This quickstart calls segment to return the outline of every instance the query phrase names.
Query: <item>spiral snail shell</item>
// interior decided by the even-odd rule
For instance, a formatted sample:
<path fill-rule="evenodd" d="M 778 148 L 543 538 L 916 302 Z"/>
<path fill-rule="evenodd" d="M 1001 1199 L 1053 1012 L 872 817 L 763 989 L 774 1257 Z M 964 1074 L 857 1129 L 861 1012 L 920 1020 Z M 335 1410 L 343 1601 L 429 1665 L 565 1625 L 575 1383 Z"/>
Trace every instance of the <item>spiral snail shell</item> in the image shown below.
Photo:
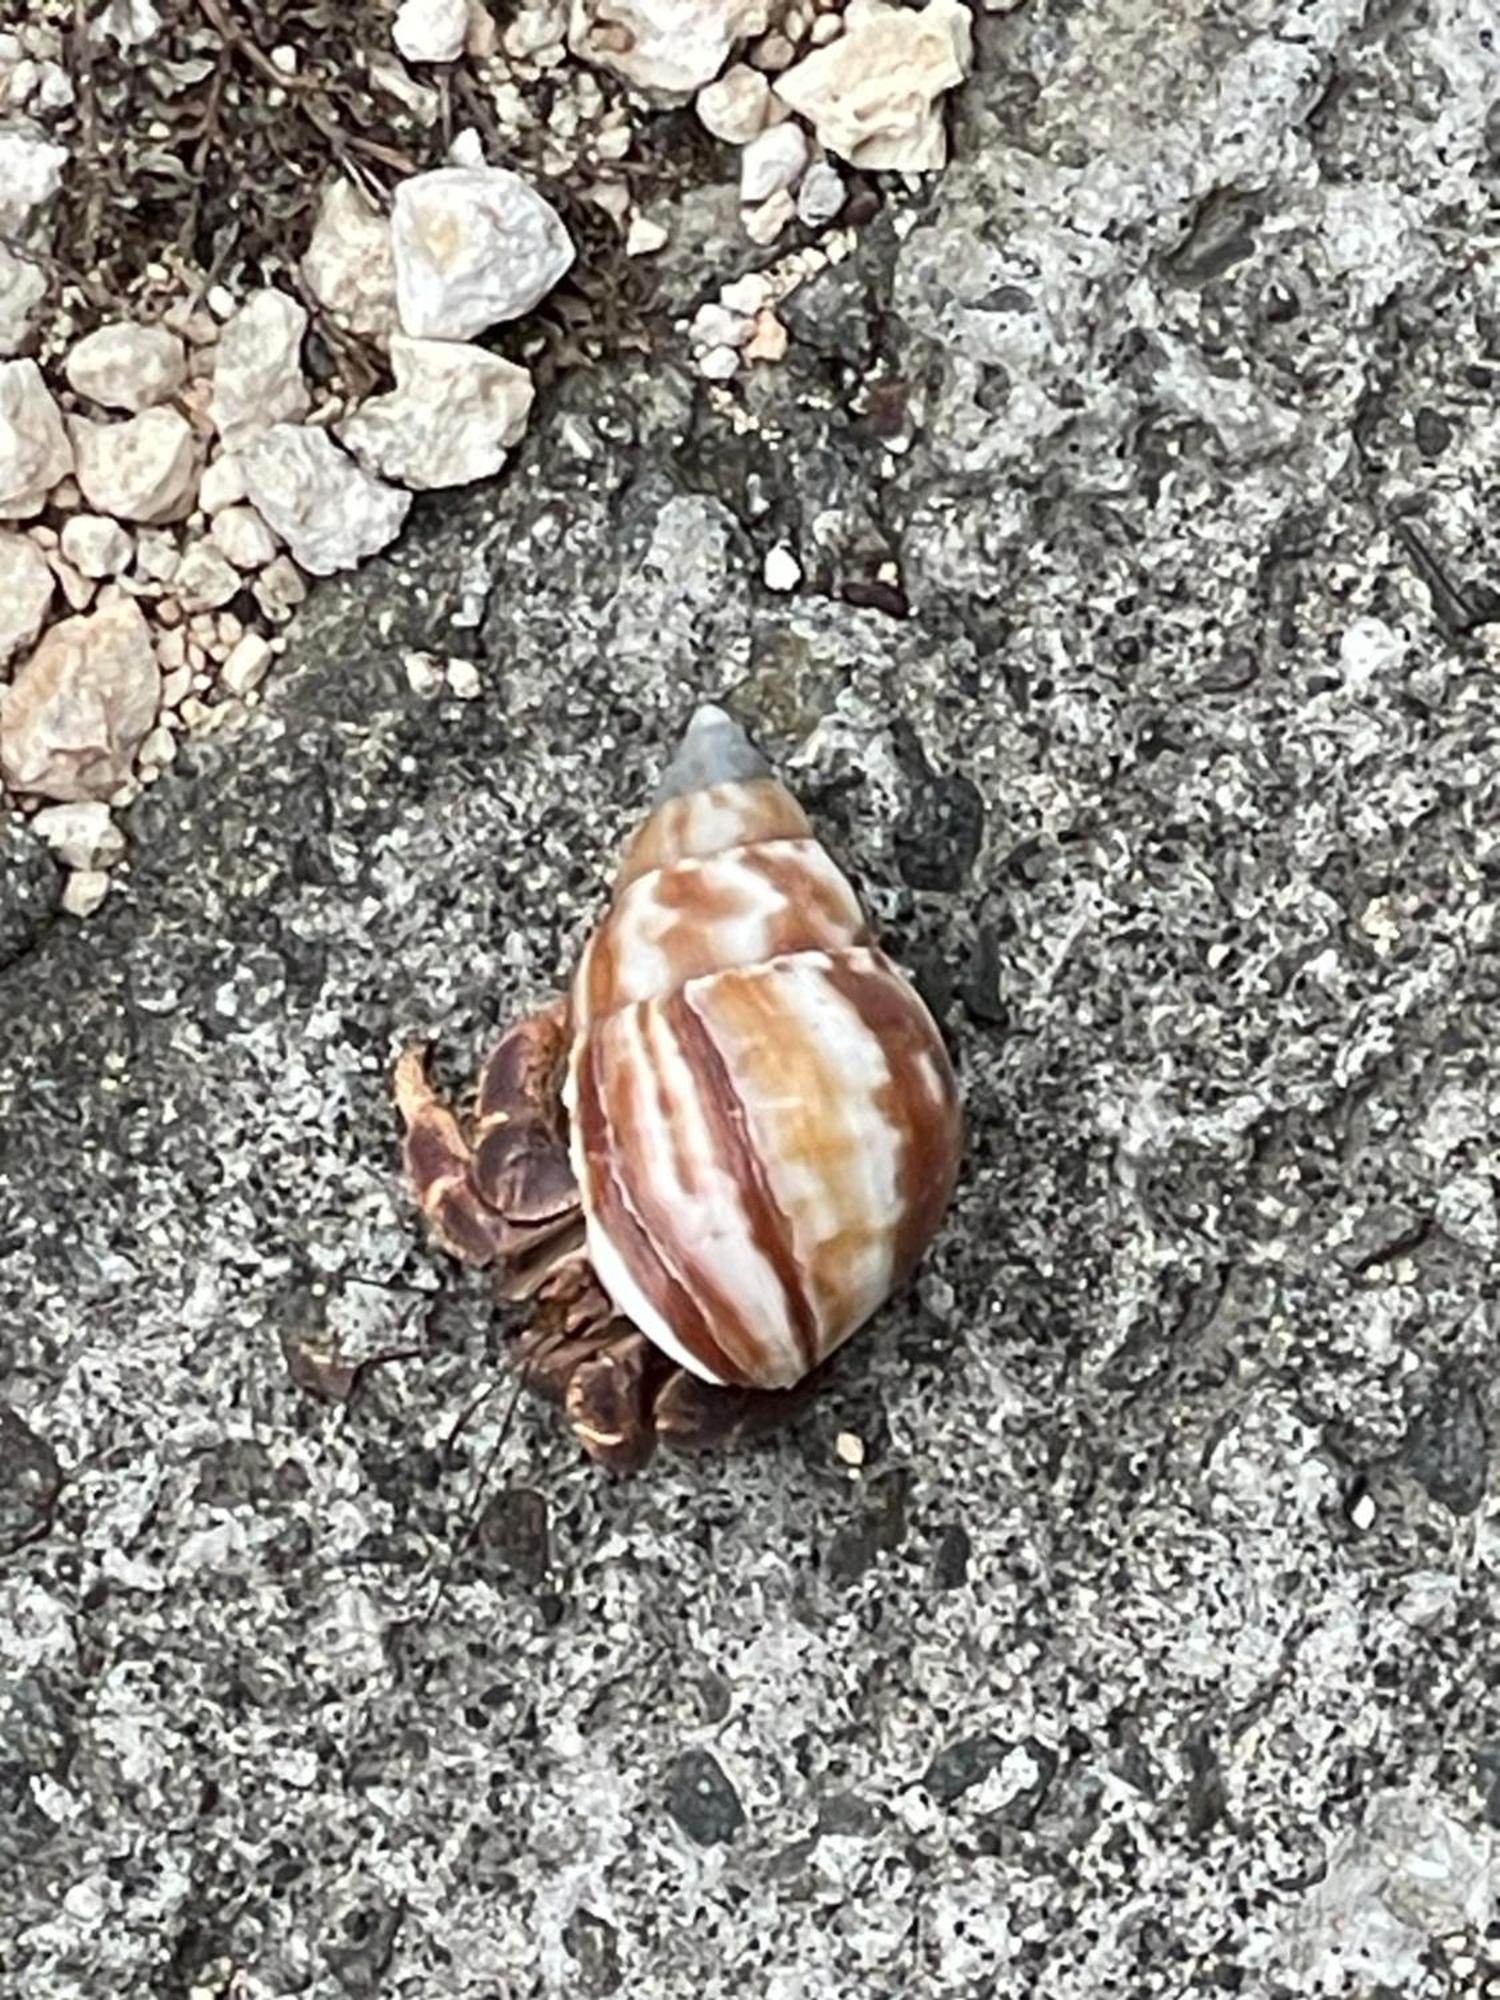
<path fill-rule="evenodd" d="M 620 1310 L 663 1351 L 705 1380 L 763 1388 L 789 1387 L 838 1347 L 908 1275 L 933 1234 L 954 1187 L 959 1137 L 956 1085 L 939 1033 L 917 993 L 875 946 L 857 899 L 794 801 L 723 709 L 699 708 L 648 817 L 626 850 L 610 909 L 587 946 L 573 986 L 573 1038 L 565 1096 L 592 1266 Z"/>
<path fill-rule="evenodd" d="M 915 989 L 876 946 L 853 890 L 814 834 L 801 808 L 725 710 L 708 704 L 697 710 L 648 814 L 626 847 L 608 909 L 585 947 L 567 1002 L 514 1027 L 488 1060 L 468 1133 L 433 1094 L 413 1054 L 397 1072 L 410 1172 L 441 1237 L 461 1256 L 502 1266 L 512 1291 L 540 1301 L 526 1364 L 534 1379 L 560 1393 L 582 1442 L 601 1459 L 638 1459 L 656 1434 L 704 1436 L 724 1412 L 803 1381 L 907 1279 L 934 1233 L 954 1189 L 960 1146 L 959 1094 L 940 1034 Z"/>

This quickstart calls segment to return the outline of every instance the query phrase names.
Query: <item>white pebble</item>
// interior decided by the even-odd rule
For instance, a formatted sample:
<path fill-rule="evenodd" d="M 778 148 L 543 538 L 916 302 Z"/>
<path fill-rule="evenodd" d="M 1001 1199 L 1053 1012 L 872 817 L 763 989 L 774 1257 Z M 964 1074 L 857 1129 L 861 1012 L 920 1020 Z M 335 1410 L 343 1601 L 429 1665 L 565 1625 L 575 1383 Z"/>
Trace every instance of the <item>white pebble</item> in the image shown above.
<path fill-rule="evenodd" d="M 395 17 L 392 33 L 395 46 L 407 61 L 427 63 L 451 63 L 463 53 L 468 24 L 468 0 L 404 0 Z"/>
<path fill-rule="evenodd" d="M 739 371 L 739 353 L 732 347 L 721 345 L 709 348 L 698 361 L 698 372 L 707 380 L 721 382 L 729 381 Z"/>
<path fill-rule="evenodd" d="M 110 876 L 102 870 L 79 869 L 70 872 L 62 893 L 61 904 L 64 911 L 79 919 L 86 918 L 98 909 L 109 892 Z"/>
<path fill-rule="evenodd" d="M 793 187 L 809 162 L 809 141 L 803 128 L 791 121 L 766 129 L 745 146 L 741 155 L 740 194 L 743 203 L 759 203 L 780 192 Z"/>
<path fill-rule="evenodd" d="M 650 255 L 664 247 L 669 239 L 669 231 L 663 224 L 644 216 L 638 215 L 632 218 L 627 233 L 625 247 L 627 256 Z"/>
<path fill-rule="evenodd" d="M 225 690 L 237 696 L 242 696 L 258 686 L 268 672 L 274 654 L 269 643 L 257 633 L 246 633 L 235 644 L 221 667 L 220 678 Z"/>
<path fill-rule="evenodd" d="M 795 590 L 802 580 L 802 570 L 795 556 L 786 544 L 777 544 L 767 552 L 763 564 L 763 580 L 767 588 L 778 593 L 786 593 Z"/>
<path fill-rule="evenodd" d="M 233 454 L 226 453 L 212 460 L 205 468 L 201 476 L 198 493 L 198 504 L 206 514 L 215 515 L 223 509 L 241 503 L 245 497 L 245 484 L 238 460 Z"/>

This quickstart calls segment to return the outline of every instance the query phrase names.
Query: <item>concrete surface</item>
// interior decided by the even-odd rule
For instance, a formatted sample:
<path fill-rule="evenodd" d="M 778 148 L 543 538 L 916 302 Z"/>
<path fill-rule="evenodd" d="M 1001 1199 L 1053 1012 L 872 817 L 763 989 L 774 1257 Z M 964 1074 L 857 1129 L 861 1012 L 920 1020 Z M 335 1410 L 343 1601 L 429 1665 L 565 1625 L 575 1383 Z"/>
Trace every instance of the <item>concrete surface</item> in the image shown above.
<path fill-rule="evenodd" d="M 797 297 L 790 355 L 752 379 L 736 426 L 670 360 L 567 383 L 496 490 L 421 509 L 397 558 L 314 595 L 284 671 L 242 729 L 197 744 L 133 812 L 130 881 L 86 927 L 55 916 L 47 865 L 17 851 L 0 894 L 0 1370 L 0 1991 L 34 2000 L 125 1995 L 660 1996 L 1468 1996 L 1499 1990 L 1493 1397 L 1500 973 L 1494 470 L 1500 437 L 1494 15 L 1483 1 L 1037 4 L 986 22 L 949 169 L 907 235 L 877 220 L 853 260 Z M 730 1460 L 670 1461 L 623 1485 L 581 1463 L 548 1412 L 523 1402 L 505 1429 L 504 1330 L 482 1287 L 429 1254 L 400 1189 L 384 1076 L 400 1039 L 431 1031 L 456 1078 L 512 1009 L 554 987 L 596 912 L 605 869 L 692 701 L 726 695 L 780 760 L 942 1014 L 961 1064 L 973 1132 L 960 1201 L 918 1287 L 850 1350 L 830 1393 L 792 1434 Z M 476 662 L 478 698 L 412 693 L 401 660 L 414 647 Z M 780 540 L 806 573 L 789 599 L 758 581 Z"/>

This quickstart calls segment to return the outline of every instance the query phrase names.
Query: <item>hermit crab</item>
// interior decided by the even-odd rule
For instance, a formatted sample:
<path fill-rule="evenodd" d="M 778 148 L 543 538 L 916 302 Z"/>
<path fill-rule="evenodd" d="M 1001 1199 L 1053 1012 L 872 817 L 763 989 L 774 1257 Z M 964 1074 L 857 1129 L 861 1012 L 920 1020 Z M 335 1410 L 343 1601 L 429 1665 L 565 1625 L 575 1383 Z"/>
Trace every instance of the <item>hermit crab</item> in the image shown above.
<path fill-rule="evenodd" d="M 626 847 L 608 910 L 586 945 L 568 996 L 509 1029 L 483 1065 L 472 1115 L 461 1119 L 433 1091 L 419 1048 L 402 1055 L 394 1078 L 409 1178 L 438 1239 L 455 1257 L 496 1270 L 503 1294 L 534 1306 L 517 1355 L 524 1379 L 561 1402 L 572 1430 L 593 1458 L 623 1470 L 643 1463 L 657 1442 L 708 1443 L 772 1424 L 796 1405 L 827 1357 L 907 1279 L 937 1228 L 954 1188 L 961 1139 L 957 1087 L 939 1031 L 913 987 L 876 946 L 852 889 L 738 723 L 719 706 L 696 711 L 647 816 Z"/>

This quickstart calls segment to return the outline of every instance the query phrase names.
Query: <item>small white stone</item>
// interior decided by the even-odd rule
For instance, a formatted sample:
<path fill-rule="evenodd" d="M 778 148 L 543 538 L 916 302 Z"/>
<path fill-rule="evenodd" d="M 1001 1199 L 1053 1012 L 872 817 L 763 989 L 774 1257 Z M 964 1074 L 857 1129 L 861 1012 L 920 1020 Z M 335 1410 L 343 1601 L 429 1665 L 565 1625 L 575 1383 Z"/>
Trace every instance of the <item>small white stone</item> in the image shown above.
<path fill-rule="evenodd" d="M 221 437 L 230 443 L 262 431 L 274 424 L 297 420 L 310 408 L 310 395 L 301 371 L 300 350 L 308 319 L 305 309 L 286 293 L 270 286 L 254 293 L 223 327 L 214 365 L 212 419 Z"/>
<path fill-rule="evenodd" d="M 163 676 L 161 707 L 164 712 L 178 707 L 192 689 L 193 669 L 185 663 L 173 668 Z"/>
<path fill-rule="evenodd" d="M 364 465 L 386 477 L 421 490 L 460 485 L 495 474 L 524 431 L 533 398 L 532 380 L 526 370 L 469 343 L 419 340 L 394 334 L 390 352 L 397 388 L 364 404 L 339 430 L 340 438 Z"/>
<path fill-rule="evenodd" d="M 415 650 L 405 653 L 402 663 L 408 685 L 413 693 L 424 696 L 433 694 L 444 685 L 442 663 L 430 653 Z"/>
<path fill-rule="evenodd" d="M 746 235 L 758 245 L 765 246 L 775 241 L 795 217 L 795 198 L 789 190 L 784 189 L 772 195 L 758 206 L 745 212 L 744 225 Z"/>
<path fill-rule="evenodd" d="M 0 130 L 0 235 L 16 241 L 24 236 L 34 212 L 45 206 L 60 189 L 63 170 L 69 159 L 67 148 L 47 141 L 36 129 L 23 124 Z"/>
<path fill-rule="evenodd" d="M 627 231 L 625 246 L 626 254 L 633 257 L 653 254 L 665 246 L 669 239 L 669 231 L 662 223 L 642 215 L 633 216 Z"/>
<path fill-rule="evenodd" d="M 0 242 L 0 358 L 15 354 L 28 338 L 39 307 L 47 292 L 47 278 L 41 266 Z"/>
<path fill-rule="evenodd" d="M 33 360 L 0 361 L 0 519 L 28 518 L 41 510 L 50 491 L 73 469 L 73 455 L 58 407 Z"/>
<path fill-rule="evenodd" d="M 1365 1491 L 1349 1510 L 1349 1518 L 1353 1526 L 1362 1532 L 1368 1531 L 1373 1525 L 1377 1516 L 1376 1502 L 1369 1493 Z"/>
<path fill-rule="evenodd" d="M 63 555 L 83 576 L 96 579 L 118 575 L 129 567 L 134 555 L 134 544 L 130 535 L 114 520 L 106 516 L 82 513 L 71 516 L 63 525 L 60 544 Z"/>
<path fill-rule="evenodd" d="M 341 324 L 362 336 L 384 339 L 396 323 L 396 299 L 390 223 L 352 183 L 342 177 L 331 184 L 322 198 L 309 246 L 301 262 L 302 277 L 313 297 Z"/>
<path fill-rule="evenodd" d="M 467 126 L 455 133 L 446 156 L 448 164 L 468 168 L 482 167 L 487 165 L 482 137 L 475 127 Z"/>
<path fill-rule="evenodd" d="M 237 309 L 237 303 L 233 294 L 229 289 L 221 284 L 216 284 L 209 287 L 204 297 L 204 302 L 210 313 L 219 321 L 227 321 Z"/>
<path fill-rule="evenodd" d="M 107 869 L 123 857 L 125 838 L 111 817 L 109 806 L 101 800 L 85 800 L 45 807 L 32 817 L 32 828 L 48 845 L 66 867 L 82 870 Z"/>
<path fill-rule="evenodd" d="M 884 0 L 849 0 L 842 37 L 815 51 L 777 78 L 776 93 L 783 102 L 810 122 L 821 145 L 857 167 L 881 170 L 930 171 L 945 165 L 947 144 L 940 99 L 967 76 L 972 58 L 971 14 L 961 0 L 931 0 L 920 10 L 884 4 Z"/>
<path fill-rule="evenodd" d="M 154 408 L 119 422 L 96 422 L 78 417 L 68 420 L 78 483 L 91 508 L 122 520 L 151 524 L 182 518 L 191 508 L 196 486 L 198 454 L 194 434 L 188 421 L 174 409 Z"/>
<path fill-rule="evenodd" d="M 174 581 L 174 592 L 184 609 L 190 614 L 219 608 L 230 601 L 241 587 L 242 579 L 237 569 L 218 548 L 208 542 L 195 542 L 184 553 Z"/>
<path fill-rule="evenodd" d="M 741 154 L 740 197 L 743 203 L 757 203 L 794 186 L 808 164 L 809 144 L 805 131 L 795 122 L 789 121 L 765 130 L 745 146 Z"/>
<path fill-rule="evenodd" d="M 769 19 L 767 0 L 572 0 L 568 38 L 570 49 L 586 61 L 610 69 L 643 92 L 667 101 L 681 101 L 719 75 L 737 42 L 763 32 Z"/>
<path fill-rule="evenodd" d="M 284 623 L 307 596 L 307 583 L 289 556 L 279 556 L 256 577 L 252 586 L 253 595 L 263 614 L 274 623 Z"/>
<path fill-rule="evenodd" d="M 73 612 L 80 612 L 88 608 L 94 598 L 97 586 L 95 580 L 88 578 L 62 555 L 60 549 L 47 551 L 47 561 L 66 603 Z"/>
<path fill-rule="evenodd" d="M 143 740 L 138 753 L 138 765 L 143 774 L 159 771 L 174 761 L 177 753 L 176 739 L 171 729 L 163 725 L 157 725 Z"/>
<path fill-rule="evenodd" d="M 214 516 L 209 532 L 211 541 L 238 570 L 260 569 L 273 560 L 277 552 L 277 544 L 268 527 L 253 507 L 241 504 L 222 509 Z"/>
<path fill-rule="evenodd" d="M 711 135 L 730 144 L 743 145 L 756 138 L 769 122 L 772 102 L 770 86 L 766 76 L 741 62 L 732 66 L 717 80 L 706 85 L 698 92 L 694 102 L 698 118 Z"/>
<path fill-rule="evenodd" d="M 796 51 L 790 39 L 783 33 L 775 32 L 762 37 L 750 51 L 750 59 L 761 70 L 773 73 L 784 70 L 793 62 Z"/>
<path fill-rule="evenodd" d="M 848 193 L 842 176 L 826 161 L 812 163 L 805 173 L 797 192 L 797 217 L 806 227 L 817 228 L 833 221 L 842 209 Z"/>
<path fill-rule="evenodd" d="M 186 354 L 181 338 L 166 328 L 116 320 L 101 326 L 71 347 L 63 366 L 66 379 L 75 393 L 108 408 L 136 413 L 167 400 L 181 385 L 186 375 Z"/>
<path fill-rule="evenodd" d="M 481 682 L 477 668 L 473 661 L 462 658 L 452 658 L 447 664 L 446 679 L 449 689 L 458 699 L 471 700 L 478 698 L 481 692 Z"/>
<path fill-rule="evenodd" d="M 241 458 L 249 499 L 303 568 L 318 576 L 353 567 L 389 544 L 399 532 L 410 506 L 410 497 L 367 473 L 321 429 L 280 423 L 252 438 L 242 449 Z M 269 578 L 273 564 L 261 576 Z"/>
<path fill-rule="evenodd" d="M 136 536 L 135 567 L 137 575 L 152 582 L 170 584 L 176 574 L 182 558 L 176 539 L 168 530 L 148 530 Z"/>
<path fill-rule="evenodd" d="M 707 302 L 698 308 L 689 329 L 689 337 L 694 345 L 703 347 L 726 346 L 736 349 L 751 336 L 754 324 L 753 314 L 745 311 L 731 311 L 721 303 Z"/>
<path fill-rule="evenodd" d="M 439 64 L 453 62 L 463 53 L 469 26 L 468 0 L 404 0 L 396 15 L 392 32 L 396 49 L 408 61 Z"/>
<path fill-rule="evenodd" d="M 259 686 L 268 671 L 274 657 L 271 645 L 260 634 L 245 633 L 234 645 L 221 667 L 220 678 L 225 690 L 237 696 L 242 696 Z"/>
<path fill-rule="evenodd" d="M 856 1434 L 846 1431 L 837 1434 L 834 1446 L 835 1454 L 843 1464 L 856 1468 L 864 1464 L 866 1456 L 865 1442 Z"/>
<path fill-rule="evenodd" d="M 415 337 L 461 340 L 530 311 L 562 278 L 574 262 L 574 247 L 558 213 L 524 179 L 504 168 L 440 168 L 401 181 L 395 195 L 392 236 L 399 315 L 403 331 Z"/>
<path fill-rule="evenodd" d="M 0 666 L 32 645 L 40 633 L 53 597 L 55 586 L 53 574 L 42 551 L 23 535 L 0 531 Z"/>
<path fill-rule="evenodd" d="M 15 677 L 0 713 L 0 775 L 17 791 L 63 801 L 109 797 L 128 776 L 134 752 L 155 718 L 162 681 L 145 619 L 133 599 L 120 598 L 88 616 L 69 617 L 51 628 Z"/>
<path fill-rule="evenodd" d="M 775 288 L 764 272 L 747 272 L 720 287 L 719 305 L 751 322 L 757 314 L 766 307 L 772 298 Z"/>
<path fill-rule="evenodd" d="M 60 900 L 62 909 L 68 914 L 80 919 L 88 917 L 99 908 L 110 889 L 110 876 L 101 870 L 73 870 L 67 877 Z"/>
<path fill-rule="evenodd" d="M 738 371 L 740 363 L 737 350 L 729 346 L 712 346 L 700 357 L 697 364 L 700 375 L 709 381 L 722 382 L 730 380 Z"/>
<path fill-rule="evenodd" d="M 290 77 L 297 75 L 299 63 L 297 49 L 291 44 L 280 44 L 271 49 L 269 58 L 273 66 L 284 75 Z"/>
<path fill-rule="evenodd" d="M 482 62 L 494 57 L 499 49 L 500 41 L 498 26 L 485 0 L 468 0 L 468 24 L 464 43 L 465 54 Z"/>
<path fill-rule="evenodd" d="M 243 501 L 245 494 L 243 475 L 236 457 L 229 452 L 212 460 L 204 469 L 200 478 L 197 498 L 199 507 L 210 517 Z"/>
<path fill-rule="evenodd" d="M 788 329 L 772 309 L 766 308 L 756 315 L 755 329 L 750 339 L 741 350 L 743 359 L 754 362 L 779 362 L 785 355 L 789 342 Z"/>
<path fill-rule="evenodd" d="M 802 570 L 795 556 L 786 544 L 777 544 L 768 551 L 763 561 L 763 580 L 767 588 L 778 593 L 787 593 L 796 589 L 802 580 Z"/>

